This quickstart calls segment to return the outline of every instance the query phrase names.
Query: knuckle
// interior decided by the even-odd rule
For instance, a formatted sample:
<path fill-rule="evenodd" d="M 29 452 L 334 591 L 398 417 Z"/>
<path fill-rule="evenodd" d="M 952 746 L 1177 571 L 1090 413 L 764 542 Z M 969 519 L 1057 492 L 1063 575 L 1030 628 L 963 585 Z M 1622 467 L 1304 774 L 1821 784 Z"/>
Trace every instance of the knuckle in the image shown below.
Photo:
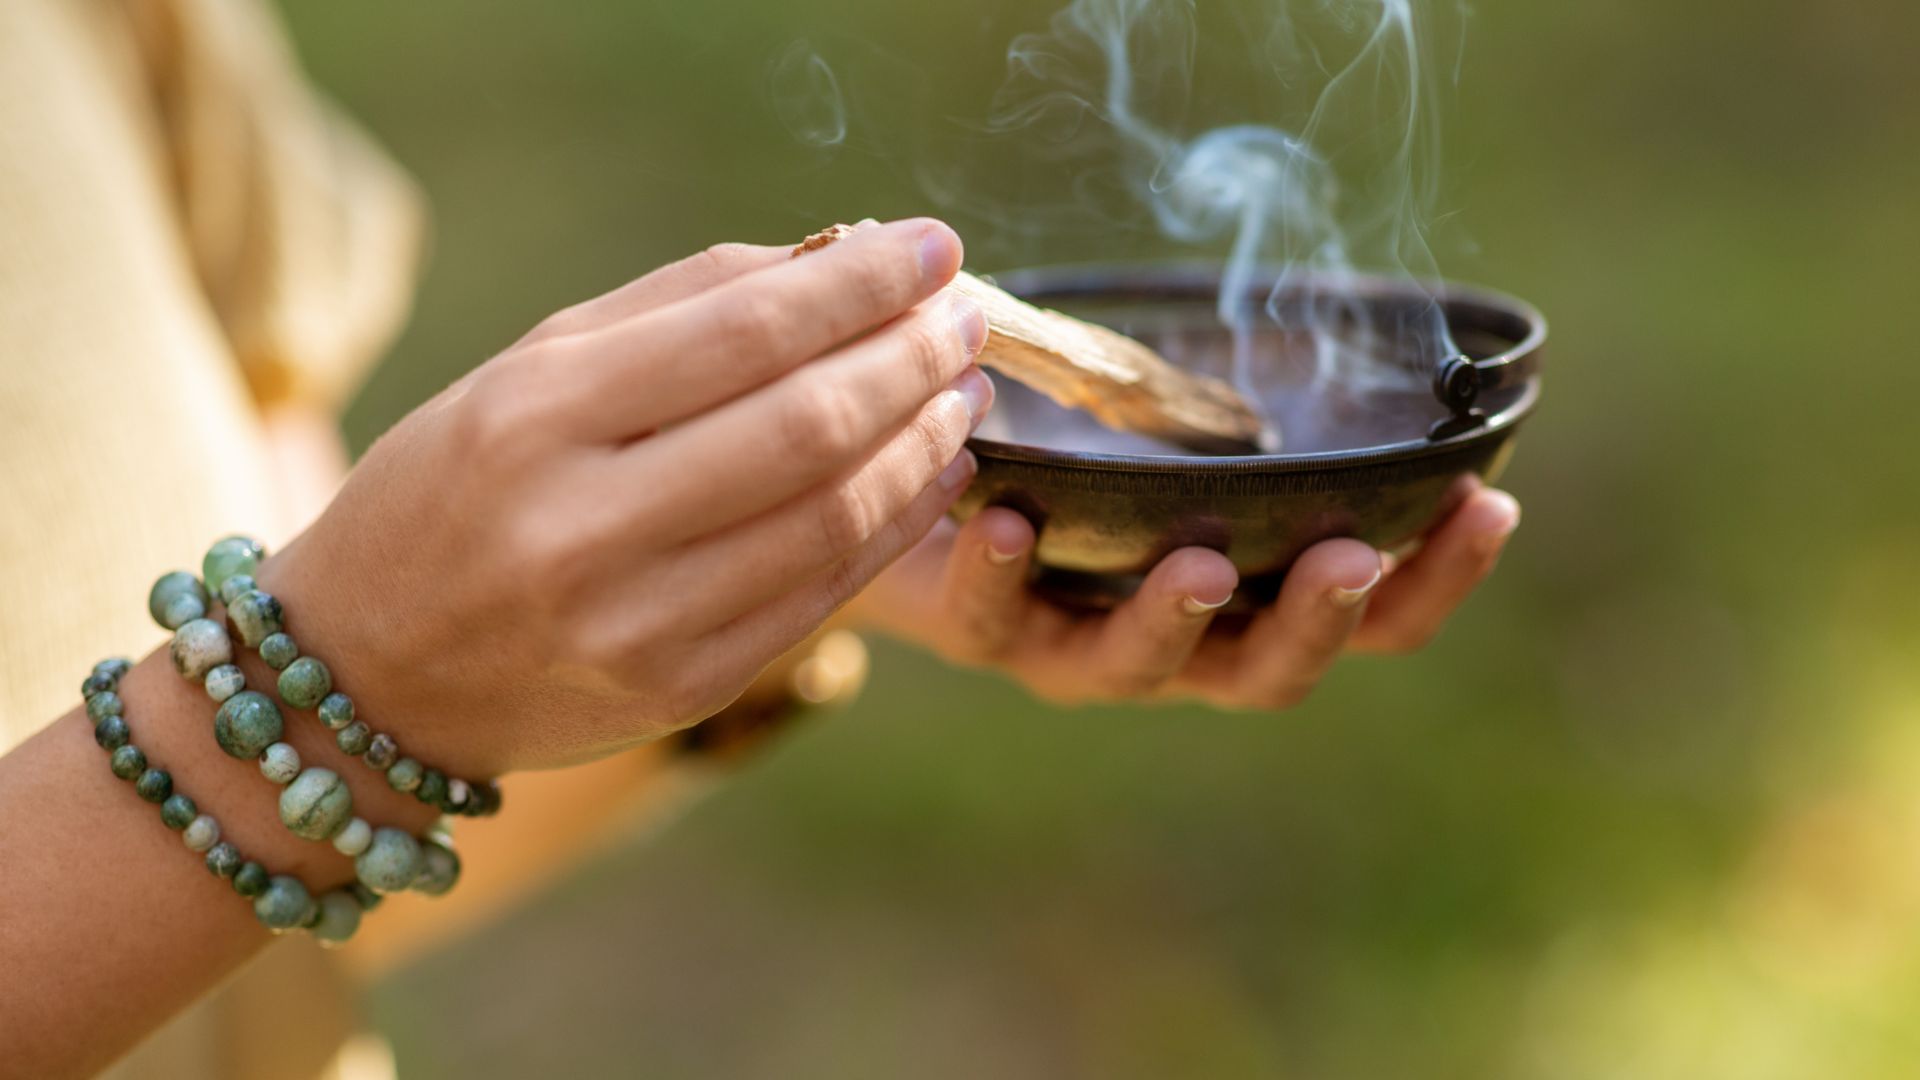
<path fill-rule="evenodd" d="M 790 306 L 778 295 L 766 289 L 747 289 L 730 298 L 720 317 L 720 335 L 736 350 L 752 356 L 761 356 L 776 349 L 779 343 L 789 337 L 792 321 Z"/>
<path fill-rule="evenodd" d="M 902 325 L 906 340 L 907 353 L 920 386 L 930 394 L 946 386 L 961 371 L 963 351 L 958 336 L 949 326 L 942 309 L 936 308 L 908 321 Z"/>
<path fill-rule="evenodd" d="M 820 500 L 818 513 L 820 534 L 831 551 L 840 552 L 850 551 L 862 545 L 872 538 L 877 528 L 877 516 L 871 504 L 861 491 L 851 486 L 841 486 Z"/>
<path fill-rule="evenodd" d="M 720 273 L 725 273 L 746 262 L 753 249 L 748 245 L 736 242 L 724 242 L 711 245 L 703 250 L 695 257 L 703 263 L 705 268 Z"/>
<path fill-rule="evenodd" d="M 787 395 L 787 404 L 778 421 L 778 439 L 782 451 L 804 460 L 837 460 L 851 455 L 860 445 L 858 426 L 859 409 L 847 391 L 828 379 L 814 377 L 795 381 Z"/>

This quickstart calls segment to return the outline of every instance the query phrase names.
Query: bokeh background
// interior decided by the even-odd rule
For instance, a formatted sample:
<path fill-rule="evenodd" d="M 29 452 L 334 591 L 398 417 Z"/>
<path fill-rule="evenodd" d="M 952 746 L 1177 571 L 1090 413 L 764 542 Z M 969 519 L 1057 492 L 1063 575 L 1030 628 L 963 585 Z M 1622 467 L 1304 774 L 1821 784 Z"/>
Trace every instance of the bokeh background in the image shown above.
<path fill-rule="evenodd" d="M 1502 572 L 1424 656 L 1347 662 L 1308 706 L 1284 715 L 1221 715 L 1194 708 L 1051 710 L 1004 682 L 881 643 L 873 689 L 852 712 L 798 734 L 670 830 L 593 866 L 486 936 L 438 954 L 385 983 L 370 1006 L 409 1077 L 1235 1077 L 1712 1078 L 1912 1077 L 1920 1060 L 1920 457 L 1913 451 L 1920 173 L 1919 7 L 1903 1 L 1565 4 L 1475 0 L 1461 85 L 1447 115 L 1445 272 L 1527 295 L 1554 320 L 1549 399 L 1508 477 L 1528 516 Z M 817 0 L 522 2 L 284 0 L 310 69 L 422 179 L 437 209 L 436 249 L 412 328 L 347 417 L 357 446 L 550 311 L 720 239 L 793 240 L 828 220 L 931 212 L 924 155 L 954 161 L 950 119 L 983 116 L 1013 34 L 1043 25 L 1050 3 Z M 854 128 L 838 152 L 798 143 L 771 100 L 769 65 L 801 37 L 842 62 Z M 956 213 L 977 267 L 1154 252 L 1150 230 L 1018 229 L 990 213 Z M 964 146 L 998 198 L 1058 190 L 1019 146 Z M 1201 110 L 1226 116 L 1270 89 L 1216 70 Z"/>

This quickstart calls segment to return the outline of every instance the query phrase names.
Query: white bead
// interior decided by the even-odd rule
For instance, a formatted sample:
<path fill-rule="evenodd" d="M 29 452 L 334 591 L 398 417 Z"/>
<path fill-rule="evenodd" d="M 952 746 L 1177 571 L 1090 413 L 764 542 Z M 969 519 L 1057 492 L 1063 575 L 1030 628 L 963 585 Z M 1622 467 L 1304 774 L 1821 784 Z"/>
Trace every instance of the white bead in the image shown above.
<path fill-rule="evenodd" d="M 216 820 L 209 814 L 201 813 L 183 831 L 183 841 L 190 850 L 197 852 L 205 852 L 216 844 L 220 837 L 220 830 Z"/>
<path fill-rule="evenodd" d="M 246 687 L 245 675 L 240 668 L 232 664 L 223 664 L 209 671 L 205 677 L 204 686 L 207 693 L 216 702 L 223 703 Z"/>
<path fill-rule="evenodd" d="M 269 746 L 261 755 L 259 762 L 261 773 L 274 783 L 283 785 L 288 784 L 301 773 L 301 761 L 297 750 L 286 742 L 278 742 Z"/>
<path fill-rule="evenodd" d="M 448 803 L 456 809 L 463 808 L 467 803 L 471 795 L 470 786 L 463 779 L 453 778 L 448 781 Z"/>
<path fill-rule="evenodd" d="M 349 857 L 357 856 L 366 850 L 372 841 L 373 831 L 369 823 L 355 816 L 342 831 L 333 838 L 332 844 L 338 852 Z"/>

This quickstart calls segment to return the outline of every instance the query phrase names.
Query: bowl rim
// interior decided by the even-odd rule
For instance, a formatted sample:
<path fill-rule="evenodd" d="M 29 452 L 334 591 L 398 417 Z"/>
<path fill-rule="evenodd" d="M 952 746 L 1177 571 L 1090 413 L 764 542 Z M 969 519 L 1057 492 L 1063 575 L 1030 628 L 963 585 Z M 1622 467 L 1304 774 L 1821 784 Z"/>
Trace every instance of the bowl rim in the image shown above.
<path fill-rule="evenodd" d="M 1355 449 L 1288 454 L 1217 456 L 1186 456 L 1174 454 L 1126 454 L 1066 450 L 974 437 L 967 444 L 977 452 L 998 460 L 1095 471 L 1195 474 L 1214 473 L 1281 473 L 1373 465 L 1445 454 L 1496 437 L 1504 437 L 1535 411 L 1541 394 L 1541 377 L 1536 373 L 1527 378 L 1518 396 L 1474 429 L 1442 439 L 1421 438 Z M 1218 264 L 1187 261 L 1159 262 L 1060 264 L 1018 269 L 992 275 L 1002 288 L 1028 299 L 1037 293 L 1041 302 L 1064 297 L 1149 289 L 1216 293 L 1221 276 Z M 1510 294 L 1483 286 L 1449 281 L 1431 282 L 1378 274 L 1309 275 L 1303 288 L 1337 281 L 1346 290 L 1383 298 L 1431 298 L 1445 305 L 1477 308 L 1521 321 L 1528 327 L 1522 339 L 1504 351 L 1483 359 L 1516 362 L 1537 358 L 1548 336 L 1548 323 L 1538 308 Z M 1276 280 L 1278 268 L 1265 280 Z"/>

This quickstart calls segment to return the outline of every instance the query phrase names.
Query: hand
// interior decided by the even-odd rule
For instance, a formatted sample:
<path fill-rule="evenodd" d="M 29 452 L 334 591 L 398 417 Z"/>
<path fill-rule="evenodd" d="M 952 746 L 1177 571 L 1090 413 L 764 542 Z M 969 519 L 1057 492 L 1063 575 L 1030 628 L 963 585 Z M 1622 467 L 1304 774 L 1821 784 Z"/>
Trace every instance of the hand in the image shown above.
<path fill-rule="evenodd" d="M 803 639 L 942 517 L 975 469 L 962 444 L 991 403 L 991 385 L 971 362 L 987 333 L 977 309 L 937 295 L 962 265 L 960 241 L 944 224 L 917 220 L 869 230 L 799 261 L 780 248 L 721 246 L 559 314 L 404 420 L 372 449 L 321 519 L 257 575 L 287 605 L 289 633 L 327 663 L 373 725 L 392 729 L 405 751 L 455 772 L 481 775 L 588 760 L 695 723 L 726 705 L 767 665 Z"/>
<path fill-rule="evenodd" d="M 1459 504 L 1410 558 L 1398 563 L 1356 540 L 1329 540 L 1307 551 L 1290 570 L 1277 601 L 1235 634 L 1212 627 L 1214 615 L 1238 586 L 1236 570 L 1221 553 L 1195 547 L 1173 552 L 1148 575 L 1136 596 L 1107 616 L 1076 616 L 1034 597 L 1026 587 L 1036 535 L 1026 519 L 1012 510 L 990 507 L 959 528 L 947 523 L 879 579 L 862 599 L 859 613 L 901 637 L 922 642 L 953 662 L 1001 668 L 1043 698 L 1065 702 L 1151 698 L 1195 698 L 1228 708 L 1284 709 L 1303 702 L 1343 651 L 1405 653 L 1424 646 L 1495 564 L 1520 515 L 1513 497 L 1475 484 L 1468 485 Z"/>

